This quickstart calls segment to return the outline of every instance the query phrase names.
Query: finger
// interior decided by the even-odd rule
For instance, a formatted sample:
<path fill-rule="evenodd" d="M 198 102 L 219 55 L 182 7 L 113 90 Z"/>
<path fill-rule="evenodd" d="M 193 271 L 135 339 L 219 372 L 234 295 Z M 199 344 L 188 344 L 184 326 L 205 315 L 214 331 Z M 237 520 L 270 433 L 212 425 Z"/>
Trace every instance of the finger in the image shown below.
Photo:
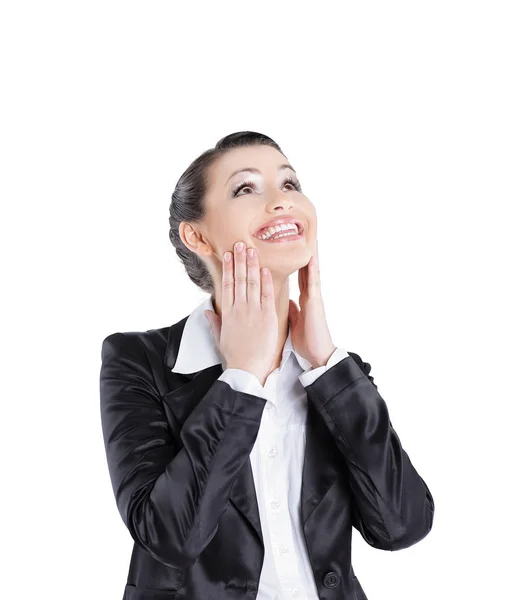
<path fill-rule="evenodd" d="M 258 307 L 261 302 L 260 295 L 261 292 L 260 287 L 260 274 L 258 253 L 255 248 L 248 248 L 247 253 L 247 302 L 252 303 L 258 303 Z"/>
<path fill-rule="evenodd" d="M 304 293 L 305 289 L 305 281 L 304 279 L 305 275 L 305 271 L 308 267 L 308 263 L 306 266 L 299 269 L 298 278 L 300 292 Z"/>
<path fill-rule="evenodd" d="M 308 282 L 309 288 L 318 288 L 320 282 L 319 271 L 318 248 L 318 240 L 316 239 L 315 249 L 313 255 L 312 259 L 310 262 L 308 272 Z"/>
<path fill-rule="evenodd" d="M 237 242 L 234 246 L 234 303 L 246 303 L 247 299 L 246 294 L 246 259 L 245 242 Z M 240 250 L 238 244 L 242 245 Z"/>
<path fill-rule="evenodd" d="M 274 309 L 274 292 L 272 276 L 271 271 L 267 268 L 263 268 L 261 274 L 261 301 L 262 309 L 267 310 Z M 266 273 L 263 272 L 266 270 Z"/>
<path fill-rule="evenodd" d="M 233 259 L 231 251 L 224 253 L 224 258 L 222 262 L 222 310 L 228 310 L 233 307 L 234 299 L 234 288 L 233 265 Z M 225 260 L 227 255 L 229 256 L 229 261 Z"/>

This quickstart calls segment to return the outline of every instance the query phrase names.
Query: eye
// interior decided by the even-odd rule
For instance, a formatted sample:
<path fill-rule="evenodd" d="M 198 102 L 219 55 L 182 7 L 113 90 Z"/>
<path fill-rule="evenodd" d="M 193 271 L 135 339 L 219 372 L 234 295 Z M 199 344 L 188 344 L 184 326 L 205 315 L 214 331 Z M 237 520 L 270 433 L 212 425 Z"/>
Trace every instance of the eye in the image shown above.
<path fill-rule="evenodd" d="M 239 191 L 243 189 L 245 187 L 250 189 L 255 188 L 255 183 L 251 181 L 243 181 L 239 184 L 237 185 L 233 191 L 233 196 L 235 197 L 237 196 Z"/>
<path fill-rule="evenodd" d="M 284 180 L 283 184 L 284 186 L 290 184 L 292 184 L 296 191 L 301 191 L 301 187 L 299 182 L 295 177 L 289 176 Z"/>

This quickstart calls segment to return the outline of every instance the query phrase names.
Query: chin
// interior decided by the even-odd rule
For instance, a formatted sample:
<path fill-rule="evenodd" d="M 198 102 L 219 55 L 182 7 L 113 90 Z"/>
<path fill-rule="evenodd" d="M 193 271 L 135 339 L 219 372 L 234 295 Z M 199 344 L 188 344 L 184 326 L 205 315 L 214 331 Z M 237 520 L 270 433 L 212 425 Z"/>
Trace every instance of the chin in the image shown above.
<path fill-rule="evenodd" d="M 308 247 L 303 246 L 300 251 L 289 251 L 285 256 L 279 255 L 272 260 L 269 258 L 268 260 L 264 260 L 261 266 L 265 266 L 269 268 L 273 274 L 277 273 L 283 276 L 287 276 L 297 271 L 308 264 L 312 255 L 311 251 Z"/>

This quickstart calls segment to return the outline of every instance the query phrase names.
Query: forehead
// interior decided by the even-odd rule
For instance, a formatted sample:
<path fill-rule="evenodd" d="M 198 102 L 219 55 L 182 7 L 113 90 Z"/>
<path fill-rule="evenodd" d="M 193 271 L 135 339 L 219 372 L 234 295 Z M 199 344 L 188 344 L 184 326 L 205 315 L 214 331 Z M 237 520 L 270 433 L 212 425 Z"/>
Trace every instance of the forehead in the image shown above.
<path fill-rule="evenodd" d="M 259 145 L 236 148 L 229 150 L 214 163 L 211 170 L 211 175 L 215 183 L 225 185 L 229 177 L 236 171 L 247 168 L 256 168 L 263 172 L 271 173 L 272 172 L 277 173 L 281 165 L 288 162 L 284 155 L 274 148 L 266 145 Z M 242 176 L 242 172 L 232 177 L 230 181 L 233 181 Z"/>

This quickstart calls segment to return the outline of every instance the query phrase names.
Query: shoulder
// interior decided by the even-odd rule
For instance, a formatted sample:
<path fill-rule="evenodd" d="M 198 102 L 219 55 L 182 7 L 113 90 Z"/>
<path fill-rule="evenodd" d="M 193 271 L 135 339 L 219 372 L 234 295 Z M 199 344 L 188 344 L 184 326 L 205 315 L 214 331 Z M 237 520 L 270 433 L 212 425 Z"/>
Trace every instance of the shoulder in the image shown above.
<path fill-rule="evenodd" d="M 114 332 L 107 335 L 103 338 L 101 346 L 102 358 L 111 354 L 141 354 L 156 355 L 163 358 L 166 349 L 170 331 L 173 325 L 162 327 L 143 330 L 121 331 Z"/>

